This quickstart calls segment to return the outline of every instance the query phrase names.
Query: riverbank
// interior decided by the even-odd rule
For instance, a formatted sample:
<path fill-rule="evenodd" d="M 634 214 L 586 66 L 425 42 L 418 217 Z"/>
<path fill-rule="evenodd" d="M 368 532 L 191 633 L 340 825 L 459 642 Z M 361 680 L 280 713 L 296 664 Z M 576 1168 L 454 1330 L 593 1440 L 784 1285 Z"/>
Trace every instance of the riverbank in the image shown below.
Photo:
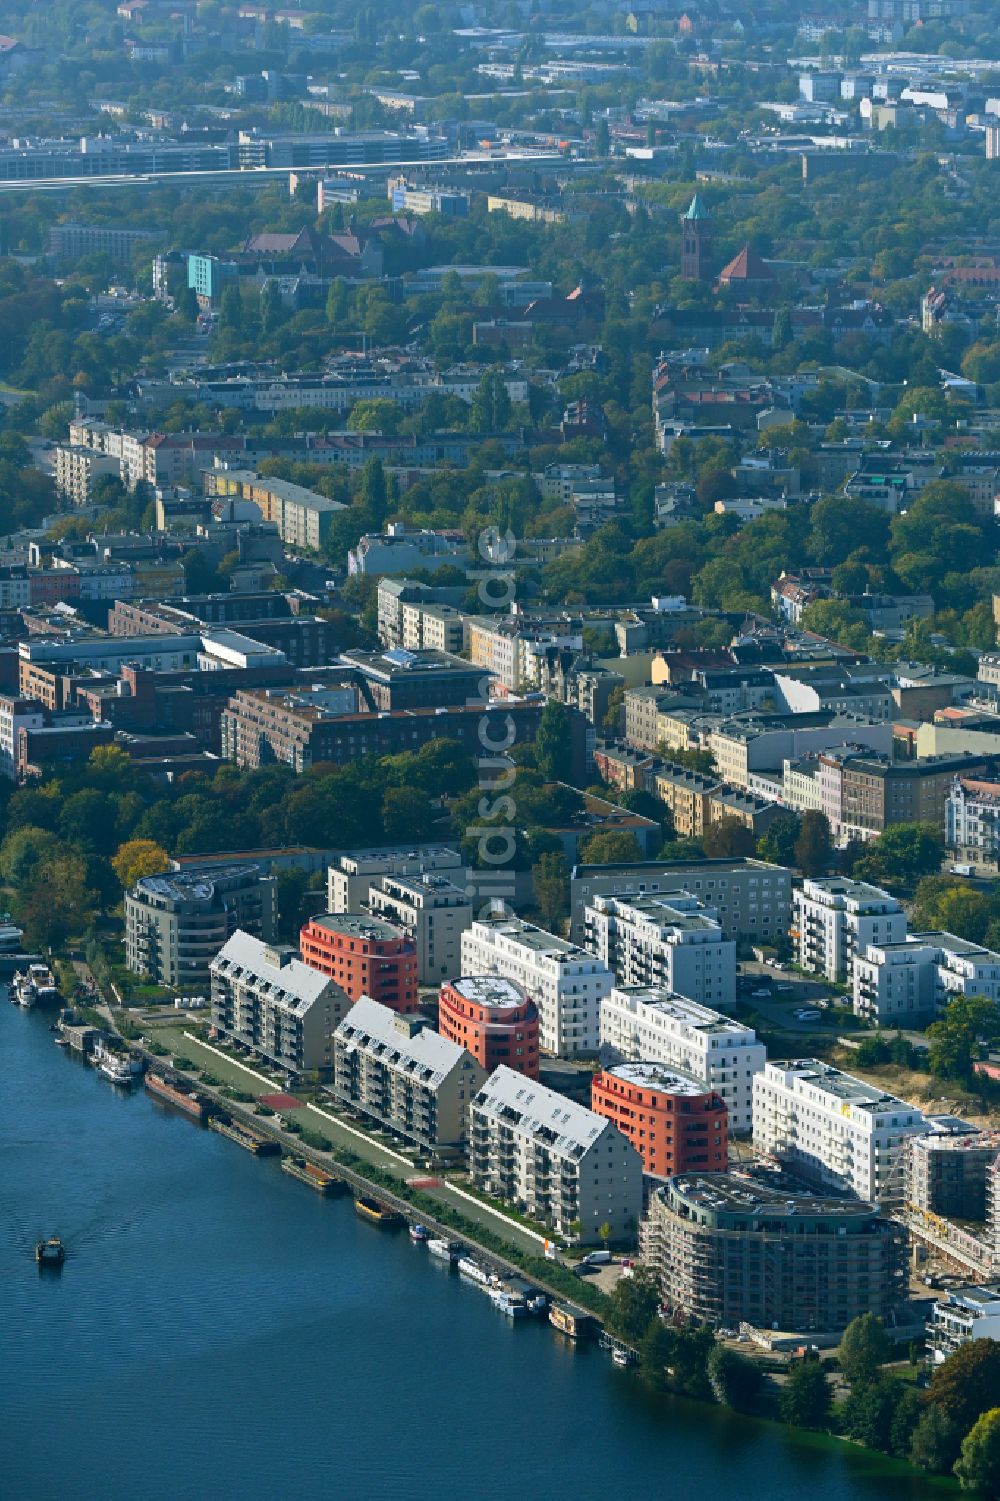
<path fill-rule="evenodd" d="M 156 1035 L 133 1040 L 154 1067 L 164 1068 L 163 1046 L 170 1043 L 170 1057 L 182 1059 L 180 1072 L 236 1121 L 274 1140 L 286 1154 L 300 1156 L 343 1178 L 355 1191 L 370 1192 L 409 1219 L 419 1220 L 437 1235 L 464 1241 L 476 1257 L 502 1277 L 520 1276 L 544 1289 L 554 1300 L 568 1302 L 605 1323 L 608 1300 L 595 1286 L 578 1278 L 562 1264 L 543 1260 L 532 1246 L 526 1250 L 470 1219 L 467 1212 L 492 1211 L 468 1197 L 457 1207 L 446 1199 L 455 1186 L 426 1176 L 407 1156 L 307 1100 L 292 1099 L 280 1105 L 280 1114 L 259 1114 L 255 1100 L 279 1093 L 281 1081 L 274 1075 L 261 1072 L 195 1035 L 188 1027 L 167 1016 L 152 1030 Z M 642 1360 L 649 1393 L 693 1396 L 713 1408 L 735 1413 L 725 1402 L 713 1402 L 703 1376 L 681 1387 L 664 1369 L 674 1362 L 662 1357 L 655 1362 Z M 765 1398 L 743 1412 L 748 1419 L 770 1422 L 777 1404 L 772 1382 Z M 851 1438 L 829 1429 L 815 1436 L 855 1449 L 862 1447 Z M 902 1474 L 917 1474 L 904 1458 L 892 1459 Z M 239 1092 L 255 1098 L 232 1099 L 232 1089 L 244 1086 Z M 865 1450 L 870 1456 L 890 1460 L 880 1450 Z M 505 1228 L 524 1234 L 523 1228 L 506 1221 Z M 645 1347 L 637 1332 L 631 1348 Z M 323 1146 L 314 1139 L 322 1126 Z M 221 1072 L 230 1080 L 229 1086 L 219 1082 Z M 833 1417 L 832 1429 L 840 1427 L 839 1417 Z"/>
<path fill-rule="evenodd" d="M 325 1170 L 337 1172 L 357 1192 L 371 1191 L 409 1219 L 418 1219 L 438 1236 L 461 1240 L 500 1277 L 525 1277 L 557 1301 L 572 1303 L 602 1323 L 606 1296 L 560 1263 L 544 1258 L 540 1236 L 507 1219 L 500 1212 L 464 1193 L 461 1189 L 418 1169 L 407 1157 L 309 1101 L 268 1114 L 259 1114 L 255 1100 L 284 1092 L 280 1081 L 236 1060 L 169 1018 L 155 1022 L 130 1018 L 130 1029 L 143 1024 L 150 1032 L 128 1039 L 153 1070 L 168 1068 L 190 1082 L 233 1119 L 276 1142 L 284 1154 L 304 1157 Z M 117 1026 L 118 1016 L 106 1004 L 103 1009 L 110 1026 Z M 255 1097 L 251 1100 L 233 1099 L 232 1088 Z M 206 1072 L 211 1082 L 225 1074 L 229 1083 L 206 1082 Z M 176 1059 L 196 1065 L 194 1069 L 176 1065 Z M 317 1146 L 314 1137 L 322 1136 L 329 1145 Z M 167 1058 L 153 1047 L 168 1047 Z"/>

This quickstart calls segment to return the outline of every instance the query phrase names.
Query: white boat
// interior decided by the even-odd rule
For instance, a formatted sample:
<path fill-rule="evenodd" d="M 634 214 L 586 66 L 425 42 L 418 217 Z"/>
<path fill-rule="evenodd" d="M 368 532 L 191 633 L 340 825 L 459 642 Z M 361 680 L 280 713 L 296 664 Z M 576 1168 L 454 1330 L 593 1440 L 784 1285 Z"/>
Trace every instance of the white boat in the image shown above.
<path fill-rule="evenodd" d="M 24 1009 L 31 1009 L 37 1003 L 37 993 L 26 974 L 19 972 L 15 974 L 13 985 L 11 989 L 11 1000 Z"/>
<path fill-rule="evenodd" d="M 35 991 L 36 997 L 39 1001 L 52 1000 L 58 998 L 58 989 L 52 971 L 47 965 L 39 963 L 29 965 L 27 976 L 28 982 Z"/>
<path fill-rule="evenodd" d="M 462 1256 L 457 1263 L 459 1274 L 483 1288 L 487 1287 L 491 1281 L 491 1274 L 470 1256 Z"/>
<path fill-rule="evenodd" d="M 416 1244 L 427 1243 L 429 1238 L 426 1227 L 421 1224 L 415 1223 L 411 1223 L 409 1227 L 409 1236 L 412 1242 Z"/>
<path fill-rule="evenodd" d="M 101 1074 L 115 1084 L 129 1086 L 142 1076 L 143 1068 L 141 1056 L 137 1054 L 124 1053 L 113 1048 L 106 1042 L 98 1041 L 93 1050 L 92 1059 Z"/>
<path fill-rule="evenodd" d="M 527 1299 L 527 1309 L 530 1314 L 535 1315 L 541 1315 L 545 1314 L 548 1308 L 548 1296 L 542 1292 Z"/>
<path fill-rule="evenodd" d="M 458 1260 L 462 1251 L 459 1243 L 444 1239 L 430 1239 L 427 1243 L 427 1249 L 431 1256 L 445 1261 L 453 1266 Z"/>
<path fill-rule="evenodd" d="M 519 1293 L 515 1293 L 498 1286 L 490 1291 L 491 1300 L 498 1309 L 508 1317 L 514 1319 L 526 1317 L 528 1313 L 528 1306 L 524 1297 Z"/>
<path fill-rule="evenodd" d="M 612 1359 L 615 1364 L 621 1367 L 630 1367 L 634 1362 L 635 1357 L 632 1351 L 622 1346 L 615 1346 L 612 1351 Z"/>

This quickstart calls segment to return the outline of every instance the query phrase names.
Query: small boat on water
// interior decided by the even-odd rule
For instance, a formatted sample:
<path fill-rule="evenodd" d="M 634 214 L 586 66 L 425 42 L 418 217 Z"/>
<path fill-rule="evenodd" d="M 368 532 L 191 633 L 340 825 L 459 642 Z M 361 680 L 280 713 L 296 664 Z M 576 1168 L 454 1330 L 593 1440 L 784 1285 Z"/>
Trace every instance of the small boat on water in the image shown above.
<path fill-rule="evenodd" d="M 412 1242 L 416 1244 L 423 1244 L 428 1242 L 429 1238 L 428 1231 L 424 1225 L 415 1223 L 411 1223 L 409 1227 L 409 1236 Z"/>
<path fill-rule="evenodd" d="M 463 1248 L 460 1243 L 445 1239 L 436 1238 L 428 1240 L 427 1246 L 430 1256 L 444 1261 L 453 1266 L 457 1263 L 462 1254 Z"/>
<path fill-rule="evenodd" d="M 42 963 L 33 963 L 28 966 L 27 977 L 29 985 L 33 988 L 37 1001 L 44 1002 L 58 999 L 59 994 L 55 979 L 51 970 L 48 966 Z"/>
<path fill-rule="evenodd" d="M 634 1364 L 635 1360 L 635 1356 L 633 1351 L 623 1346 L 617 1345 L 612 1348 L 612 1359 L 613 1363 L 620 1367 L 627 1368 Z"/>
<path fill-rule="evenodd" d="M 355 1210 L 358 1215 L 381 1228 L 397 1228 L 403 1224 L 403 1215 L 369 1195 L 359 1195 L 355 1200 Z"/>
<path fill-rule="evenodd" d="M 61 1267 L 65 1259 L 65 1248 L 61 1240 L 56 1236 L 38 1241 L 35 1247 L 35 1259 L 40 1267 Z"/>

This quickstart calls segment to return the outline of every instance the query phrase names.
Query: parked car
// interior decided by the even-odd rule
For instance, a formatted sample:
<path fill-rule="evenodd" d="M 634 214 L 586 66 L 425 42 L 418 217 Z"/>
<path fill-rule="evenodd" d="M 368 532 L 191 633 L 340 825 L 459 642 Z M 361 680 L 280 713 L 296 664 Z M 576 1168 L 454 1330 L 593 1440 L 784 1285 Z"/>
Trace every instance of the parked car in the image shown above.
<path fill-rule="evenodd" d="M 751 994 L 753 998 L 770 998 L 772 993 L 769 988 L 760 988 L 752 990 Z"/>

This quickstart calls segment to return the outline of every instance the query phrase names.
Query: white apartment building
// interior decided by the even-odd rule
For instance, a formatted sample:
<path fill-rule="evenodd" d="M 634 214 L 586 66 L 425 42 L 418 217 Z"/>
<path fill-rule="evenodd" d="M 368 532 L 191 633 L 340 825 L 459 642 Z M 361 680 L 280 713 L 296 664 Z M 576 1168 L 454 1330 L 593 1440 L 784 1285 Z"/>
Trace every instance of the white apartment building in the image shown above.
<path fill-rule="evenodd" d="M 295 1072 L 333 1070 L 333 1034 L 352 1003 L 338 984 L 303 963 L 292 950 L 272 946 L 240 929 L 232 935 L 210 965 L 211 1019 L 217 1034 L 250 1047 L 274 1065 Z"/>
<path fill-rule="evenodd" d="M 607 966 L 588 951 L 518 918 L 500 917 L 474 921 L 461 938 L 461 975 L 499 974 L 520 984 L 535 1002 L 539 1015 L 539 1040 L 542 1051 L 561 1057 L 594 1055 L 598 1052 L 601 1003 L 611 990 L 615 979 Z"/>
<path fill-rule="evenodd" d="M 539 688 L 542 678 L 542 665 L 550 648 L 579 652 L 584 648 L 580 621 L 549 619 L 537 621 L 515 615 L 502 617 L 488 616 L 467 618 L 469 661 L 494 675 L 513 693 Z"/>
<path fill-rule="evenodd" d="M 840 877 L 805 880 L 802 887 L 793 893 L 793 917 L 792 936 L 795 942 L 797 960 L 803 970 L 823 976 L 831 982 L 853 982 L 855 957 L 872 945 L 902 942 L 906 936 L 906 917 L 900 904 L 886 892 L 868 883 Z"/>
<path fill-rule="evenodd" d="M 934 1303 L 927 1331 L 927 1339 L 933 1363 L 938 1365 L 962 1345 L 972 1340 L 986 1339 L 1000 1341 L 1000 1284 L 994 1283 L 985 1285 L 974 1285 L 951 1289 Z"/>
<path fill-rule="evenodd" d="M 486 1079 L 486 1072 L 465 1048 L 443 1038 L 417 1015 L 402 1015 L 368 997 L 360 997 L 337 1028 L 334 1039 L 334 1081 L 331 1092 L 346 1105 L 426 1151 L 456 1151 L 463 1148 L 467 1139 L 470 1103 Z"/>
<path fill-rule="evenodd" d="M 945 845 L 961 860 L 996 868 L 1000 857 L 1000 783 L 983 779 L 956 778 L 945 805 Z M 984 674 L 980 663 L 980 678 Z"/>
<path fill-rule="evenodd" d="M 981 995 L 1000 1004 L 1000 954 L 946 932 L 911 933 L 901 942 L 870 945 L 854 958 L 853 1003 L 856 1014 L 879 1025 L 907 1025 L 917 1016 L 926 1018 L 943 1009 L 955 995 Z"/>
<path fill-rule="evenodd" d="M 684 890 L 632 898 L 597 895 L 585 911 L 585 946 L 614 972 L 619 985 L 629 987 L 646 986 L 662 988 L 719 1010 L 734 1004 L 736 995 L 736 942 L 725 939 L 714 908 L 707 907 Z"/>
<path fill-rule="evenodd" d="M 636 1233 L 643 1203 L 642 1160 L 638 1152 L 609 1120 L 501 1064 L 482 1087 L 472 1103 L 469 1148 L 470 1172 L 478 1190 L 502 1199 L 559 1233 L 585 1244 L 600 1244 L 602 1226 L 609 1226 L 612 1240 L 632 1239 Z"/>
<path fill-rule="evenodd" d="M 602 1003 L 600 1026 L 600 1058 L 605 1066 L 638 1061 L 655 1062 L 679 1069 L 704 1081 L 724 1098 L 728 1108 L 730 1129 L 739 1133 L 751 1130 L 753 1078 L 766 1063 L 766 1051 L 753 1029 L 692 1000 L 664 989 L 645 987 L 616 987 Z"/>
<path fill-rule="evenodd" d="M 458 851 L 446 846 L 422 844 L 415 847 L 396 846 L 346 852 L 338 855 L 327 870 L 327 910 L 334 913 L 358 912 L 369 903 L 373 888 L 377 887 L 384 876 L 417 876 L 424 873 L 447 873 L 447 879 L 457 881 L 463 869 L 462 857 Z"/>
<path fill-rule="evenodd" d="M 76 506 L 85 506 L 94 500 L 94 485 L 101 476 L 110 476 L 116 479 L 120 478 L 120 462 L 118 458 L 102 453 L 95 449 L 69 444 L 61 444 L 56 447 L 54 453 L 55 464 L 54 468 L 56 488 L 60 494 Z"/>
<path fill-rule="evenodd" d="M 0 695 L 0 774 L 11 780 L 17 780 L 17 758 L 20 730 L 34 731 L 44 727 L 44 713 L 42 705 L 34 700 L 8 695 Z"/>
<path fill-rule="evenodd" d="M 461 968 L 461 937 L 473 920 L 472 903 L 464 888 L 455 885 L 442 874 L 422 873 L 411 876 L 386 875 L 371 887 L 368 908 L 373 915 L 393 923 L 413 937 L 416 943 L 418 978 L 419 984 L 434 985 L 459 973 Z"/>
<path fill-rule="evenodd" d="M 815 1059 L 768 1062 L 753 1082 L 753 1142 L 758 1151 L 786 1162 L 790 1169 L 820 1186 L 846 1190 L 869 1203 L 883 1204 L 902 1199 L 905 1183 L 905 1140 L 928 1129 L 923 1114 L 917 1109 L 840 1070 Z"/>

